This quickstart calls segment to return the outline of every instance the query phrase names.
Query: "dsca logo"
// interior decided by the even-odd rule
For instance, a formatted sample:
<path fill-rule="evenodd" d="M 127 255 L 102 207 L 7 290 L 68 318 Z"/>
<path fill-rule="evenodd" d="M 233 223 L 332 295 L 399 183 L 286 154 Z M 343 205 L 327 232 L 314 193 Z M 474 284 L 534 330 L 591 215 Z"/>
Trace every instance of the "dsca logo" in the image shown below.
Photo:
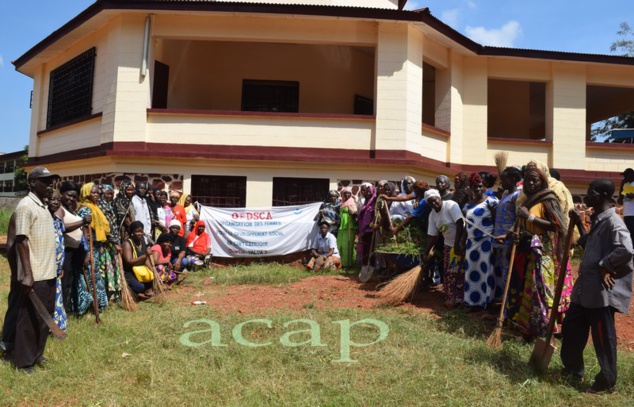
<path fill-rule="evenodd" d="M 259 220 L 269 220 L 273 219 L 271 212 L 247 212 L 237 213 L 235 212 L 231 214 L 232 219 Z"/>

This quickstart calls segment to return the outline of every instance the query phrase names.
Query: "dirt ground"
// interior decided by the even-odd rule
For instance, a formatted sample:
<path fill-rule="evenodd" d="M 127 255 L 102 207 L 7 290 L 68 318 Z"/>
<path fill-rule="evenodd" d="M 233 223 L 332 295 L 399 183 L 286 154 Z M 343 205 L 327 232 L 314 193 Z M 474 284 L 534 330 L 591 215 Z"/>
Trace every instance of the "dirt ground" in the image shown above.
<path fill-rule="evenodd" d="M 299 311 L 309 308 L 327 309 L 340 308 L 350 308 L 371 309 L 381 306 L 381 300 L 376 291 L 377 282 L 362 285 L 355 276 L 347 275 L 332 276 L 316 275 L 281 287 L 249 285 L 233 286 L 223 286 L 215 284 L 212 279 L 205 280 L 205 290 L 198 290 L 185 284 L 176 292 L 168 294 L 180 303 L 189 304 L 193 301 L 203 300 L 216 310 L 227 313 L 249 314 L 262 313 L 268 310 Z M 415 295 L 412 303 L 406 303 L 399 306 L 411 310 L 436 316 L 445 311 L 442 292 L 434 289 L 425 289 Z M 617 314 L 616 318 L 618 347 L 634 352 L 634 301 L 629 315 Z M 6 236 L 0 236 L 0 245 L 6 244 Z M 494 322 L 484 320 L 482 324 L 489 324 L 492 330 Z M 573 267 L 573 276 L 577 274 L 576 267 Z M 481 318 L 476 313 L 473 318 Z"/>
<path fill-rule="evenodd" d="M 328 276 L 322 275 L 315 275 L 281 287 L 248 285 L 238 286 L 224 286 L 215 284 L 213 279 L 205 279 L 203 290 L 184 285 L 175 293 L 169 293 L 176 301 L 185 304 L 198 300 L 206 301 L 209 306 L 222 313 L 253 314 L 262 314 L 268 310 L 299 311 L 311 308 L 322 309 L 347 308 L 372 309 L 382 306 L 381 299 L 377 294 L 376 288 L 377 282 L 361 284 L 355 276 L 349 275 Z M 399 306 L 417 312 L 429 314 L 433 317 L 441 318 L 442 313 L 446 311 L 442 292 L 434 288 L 426 288 L 417 293 L 412 303 L 406 303 Z M 628 315 L 616 314 L 617 338 L 619 348 L 634 352 L 634 303 Z M 488 326 L 485 330 L 493 329 L 494 321 L 481 321 Z M 473 318 L 481 318 L 483 314 L 473 314 Z"/>

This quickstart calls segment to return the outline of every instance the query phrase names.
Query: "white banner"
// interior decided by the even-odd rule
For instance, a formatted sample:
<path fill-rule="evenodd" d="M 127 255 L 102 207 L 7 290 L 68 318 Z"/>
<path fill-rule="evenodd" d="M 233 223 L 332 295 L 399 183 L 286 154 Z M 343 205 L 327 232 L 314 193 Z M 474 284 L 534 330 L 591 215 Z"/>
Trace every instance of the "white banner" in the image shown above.
<path fill-rule="evenodd" d="M 283 255 L 306 250 L 310 248 L 318 233 L 318 228 L 314 220 L 319 210 L 321 202 L 306 205 L 260 208 L 221 208 L 201 206 L 200 217 L 205 223 L 207 231 L 211 231 L 212 243 L 212 255 L 218 257 L 262 257 Z"/>

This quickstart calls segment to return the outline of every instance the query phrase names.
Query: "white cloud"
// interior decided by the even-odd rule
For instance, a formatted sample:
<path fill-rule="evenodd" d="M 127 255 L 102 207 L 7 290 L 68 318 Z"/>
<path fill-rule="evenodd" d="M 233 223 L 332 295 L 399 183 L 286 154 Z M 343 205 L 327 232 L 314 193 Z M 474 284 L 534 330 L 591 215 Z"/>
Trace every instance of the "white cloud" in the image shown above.
<path fill-rule="evenodd" d="M 477 4 L 474 2 L 476 1 L 468 0 L 467 1 L 466 3 L 468 8 L 472 10 L 477 8 Z"/>
<path fill-rule="evenodd" d="M 513 47 L 515 41 L 521 34 L 521 28 L 519 23 L 515 20 L 511 20 L 499 28 L 488 29 L 484 27 L 475 27 L 467 26 L 465 29 L 468 37 L 477 42 L 483 45 L 506 47 Z"/>
<path fill-rule="evenodd" d="M 408 1 L 405 7 L 405 10 L 414 10 L 424 8 L 424 1 L 422 0 L 412 0 Z"/>
<path fill-rule="evenodd" d="M 440 20 L 446 24 L 454 28 L 457 28 L 459 23 L 460 17 L 460 10 L 457 8 L 454 9 L 446 10 L 441 13 Z"/>
<path fill-rule="evenodd" d="M 4 62 L 2 57 L 0 54 L 0 68 L 2 68 L 4 64 Z"/>

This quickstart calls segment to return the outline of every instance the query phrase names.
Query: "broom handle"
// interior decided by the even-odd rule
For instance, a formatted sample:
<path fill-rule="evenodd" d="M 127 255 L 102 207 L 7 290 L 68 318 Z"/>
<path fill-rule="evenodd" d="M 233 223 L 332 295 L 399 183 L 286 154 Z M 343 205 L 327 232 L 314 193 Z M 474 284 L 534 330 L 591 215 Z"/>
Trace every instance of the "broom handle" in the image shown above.
<path fill-rule="evenodd" d="M 574 233 L 574 226 L 569 224 L 564 247 L 563 258 L 561 264 L 553 301 L 553 304 L 546 333 L 546 343 L 549 344 L 552 338 L 554 327 L 558 312 L 558 308 L 564 284 L 570 252 L 570 249 Z"/>
<path fill-rule="evenodd" d="M 91 272 L 91 276 L 93 288 L 92 292 L 93 300 L 93 307 L 95 314 L 95 321 L 97 324 L 101 322 L 99 315 L 99 307 L 97 303 L 97 292 L 95 272 L 94 259 L 93 243 L 92 236 L 92 228 L 90 224 L 88 226 L 89 245 L 90 255 Z"/>
<path fill-rule="evenodd" d="M 368 254 L 368 259 L 366 265 L 366 267 L 370 265 L 371 260 L 371 256 L 373 252 L 376 229 L 375 230 L 373 226 L 372 231 L 372 235 L 371 240 L 370 251 Z M 376 224 L 378 217 L 377 211 L 375 211 L 374 222 L 373 220 L 373 225 L 376 226 Z"/>
<path fill-rule="evenodd" d="M 504 292 L 501 307 L 496 326 L 501 327 L 503 323 L 505 306 L 510 285 L 511 277 L 512 272 L 516 253 L 517 243 L 513 240 L 510 257 L 509 267 L 508 269 Z M 514 233 L 517 234 L 519 231 L 519 222 L 515 221 Z"/>

